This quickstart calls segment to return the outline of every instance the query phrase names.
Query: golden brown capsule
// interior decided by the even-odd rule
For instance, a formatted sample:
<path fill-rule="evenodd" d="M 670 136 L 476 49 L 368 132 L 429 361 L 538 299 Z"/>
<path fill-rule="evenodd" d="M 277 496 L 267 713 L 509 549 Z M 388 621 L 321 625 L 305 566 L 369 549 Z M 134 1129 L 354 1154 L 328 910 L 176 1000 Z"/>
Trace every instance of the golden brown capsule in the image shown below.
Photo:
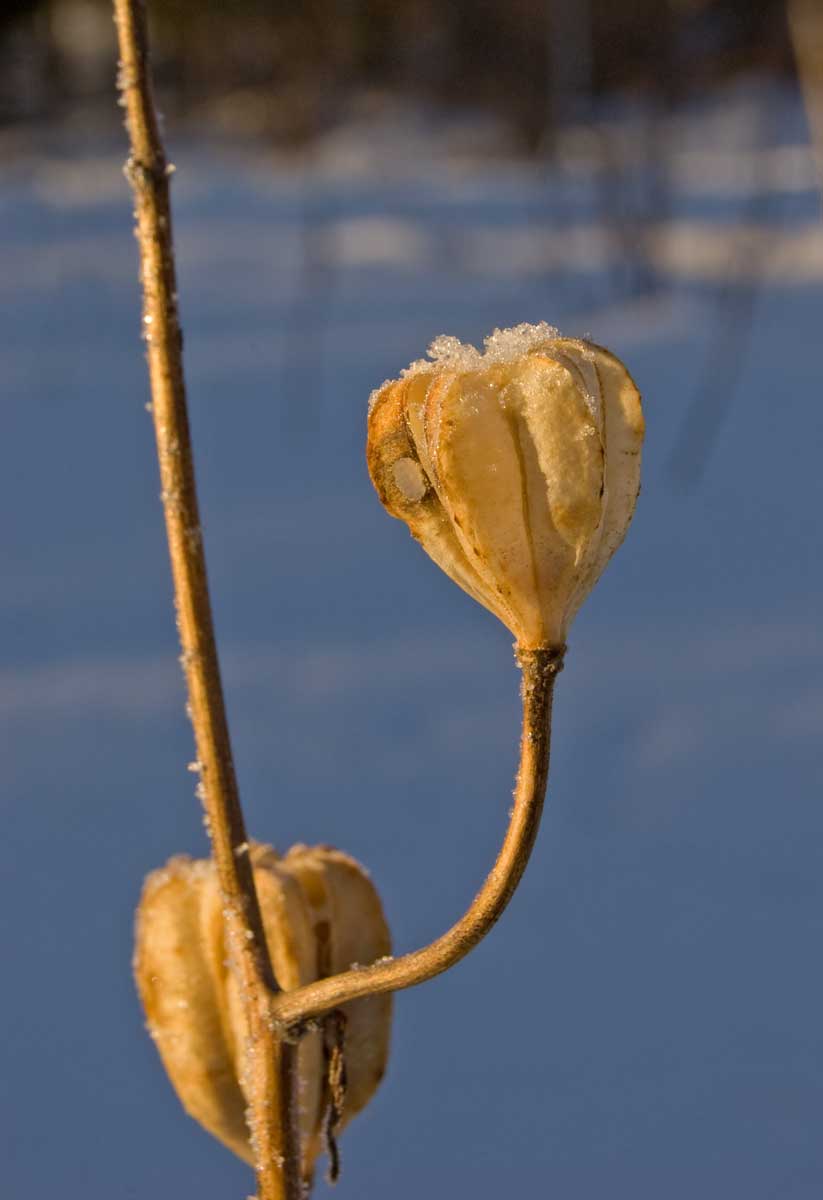
<path fill-rule="evenodd" d="M 237 981 L 231 967 L 223 916 L 223 902 L 213 861 L 178 856 L 147 877 L 137 913 L 134 971 L 149 1030 L 184 1108 L 210 1132 L 247 1161 L 253 1162 L 242 1086 L 244 1025 Z M 368 964 L 390 952 L 390 937 L 380 900 L 364 869 L 352 858 L 333 848 L 294 846 L 282 859 L 269 847 L 253 844 L 249 850 L 271 957 L 278 982 L 286 990 L 347 969 L 355 963 Z M 385 1072 L 389 1046 L 392 997 L 382 995 L 359 999 L 345 1006 L 345 1059 L 347 1082 L 342 1125 L 367 1104 Z M 315 1159 L 322 1148 L 322 1127 L 327 1098 L 321 1031 L 304 1035 L 298 1049 L 299 1105 L 304 1179 L 311 1180 Z"/>
<path fill-rule="evenodd" d="M 484 354 L 451 338 L 438 338 L 429 351 L 432 361 L 419 361 L 373 393 L 369 411 L 367 455 L 371 479 L 387 511 L 406 522 L 425 550 L 462 588 L 501 619 L 523 648 L 564 645 L 570 622 L 627 532 L 638 494 L 644 425 L 639 393 L 623 364 L 605 349 L 587 342 L 563 337 L 546 324 L 497 331 L 486 341 Z"/>

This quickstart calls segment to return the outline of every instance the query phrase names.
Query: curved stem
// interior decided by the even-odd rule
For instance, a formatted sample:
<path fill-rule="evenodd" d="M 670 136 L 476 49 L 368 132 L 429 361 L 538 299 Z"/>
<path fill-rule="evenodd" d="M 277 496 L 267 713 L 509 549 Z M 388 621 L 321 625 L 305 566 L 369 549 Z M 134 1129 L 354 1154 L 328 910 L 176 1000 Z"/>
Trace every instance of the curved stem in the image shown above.
<path fill-rule="evenodd" d="M 487 934 L 504 911 L 524 872 L 539 828 L 548 777 L 552 702 L 555 678 L 562 668 L 564 648 L 551 647 L 532 650 L 517 649 L 517 659 L 523 673 L 522 686 L 523 718 L 519 767 L 509 825 L 497 858 L 482 887 L 467 911 L 447 932 L 426 947 L 394 959 L 382 960 L 368 967 L 353 969 L 277 995 L 272 1005 L 273 1015 L 280 1026 L 299 1031 L 301 1024 L 358 997 L 408 988 L 430 979 L 455 965 Z"/>
<path fill-rule="evenodd" d="M 302 1195 L 296 1088 L 296 1049 L 276 1037 L 269 1006 L 278 988 L 270 960 L 248 852 L 248 841 L 235 777 L 214 632 L 195 484 L 182 361 L 182 341 L 178 317 L 167 164 L 155 110 L 148 64 L 146 16 L 143 0 L 113 0 L 120 52 L 119 82 L 132 152 L 125 170 L 134 190 L 144 300 L 143 327 L 147 345 L 153 412 L 180 641 L 204 803 L 217 870 L 227 909 L 227 931 L 240 977 L 250 1041 L 246 1088 L 250 1112 L 250 1128 L 257 1166 L 259 1200 L 299 1200 Z"/>

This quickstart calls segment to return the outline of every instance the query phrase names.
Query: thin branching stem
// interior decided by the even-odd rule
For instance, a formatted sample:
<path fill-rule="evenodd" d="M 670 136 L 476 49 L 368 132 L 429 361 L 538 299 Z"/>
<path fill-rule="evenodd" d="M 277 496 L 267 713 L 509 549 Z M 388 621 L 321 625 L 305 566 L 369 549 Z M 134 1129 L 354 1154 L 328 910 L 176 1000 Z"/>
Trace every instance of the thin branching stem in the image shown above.
<path fill-rule="evenodd" d="M 563 647 L 518 651 L 517 657 L 523 673 L 522 686 L 523 718 L 519 767 L 509 825 L 499 854 L 484 884 L 465 914 L 439 938 L 420 950 L 343 973 L 279 994 L 273 1002 L 274 1017 L 284 1028 L 300 1030 L 302 1024 L 353 999 L 378 993 L 402 990 L 433 978 L 459 962 L 489 931 L 502 914 L 522 877 L 538 832 L 548 778 L 552 706 L 554 683 L 563 661 Z"/>
<path fill-rule="evenodd" d="M 356 969 L 286 992 L 279 990 L 269 955 L 248 852 L 248 841 L 235 778 L 212 620 L 195 485 L 182 362 L 182 342 L 178 318 L 167 165 L 153 100 L 148 64 L 145 8 L 142 0 L 113 0 L 120 44 L 120 85 L 132 149 L 126 172 L 134 190 L 144 298 L 143 325 L 147 345 L 154 421 L 179 631 L 204 801 L 219 878 L 226 902 L 227 930 L 240 976 L 251 1044 L 245 1082 L 256 1163 L 259 1200 L 300 1200 L 302 1192 L 296 1097 L 296 1046 L 274 1032 L 299 1036 L 307 1022 L 358 997 L 408 988 L 442 973 L 462 959 L 493 927 L 513 895 L 528 861 L 538 831 L 548 776 L 553 683 L 563 663 L 563 648 L 520 649 L 516 655 L 522 671 L 523 722 L 518 773 L 509 825 L 498 857 L 470 908 L 446 933 L 421 950 Z"/>
<path fill-rule="evenodd" d="M 249 1106 L 250 1129 L 257 1167 L 259 1200 L 299 1200 L 302 1194 L 296 1095 L 296 1049 L 275 1036 L 270 1008 L 278 989 L 268 951 L 248 852 L 248 841 L 236 783 L 215 640 L 195 485 L 182 360 L 182 340 L 178 317 L 169 192 L 170 168 L 166 160 L 153 98 L 149 67 L 145 5 L 141 0 L 114 0 L 120 55 L 119 80 L 131 150 L 126 172 L 134 190 L 143 290 L 143 329 L 147 348 L 154 421 L 178 625 L 204 803 L 216 866 L 226 905 L 228 937 L 241 980 L 249 1038 L 245 1085 Z"/>

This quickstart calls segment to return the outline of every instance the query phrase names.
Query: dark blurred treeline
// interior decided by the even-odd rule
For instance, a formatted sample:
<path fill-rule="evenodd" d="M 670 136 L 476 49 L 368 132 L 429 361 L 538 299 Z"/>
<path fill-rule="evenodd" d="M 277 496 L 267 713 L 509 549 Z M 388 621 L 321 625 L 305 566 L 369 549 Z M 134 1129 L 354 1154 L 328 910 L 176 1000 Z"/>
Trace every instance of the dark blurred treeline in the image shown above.
<path fill-rule="evenodd" d="M 437 103 L 488 109 L 507 121 L 523 149 L 534 149 L 582 106 L 617 92 L 645 94 L 675 105 L 742 71 L 782 74 L 792 69 L 783 0 L 301 0 L 152 0 L 155 65 L 166 106 L 179 113 L 204 112 L 217 128 L 264 134 L 279 143 L 299 145 L 335 123 L 350 97 L 365 92 L 399 94 Z M 0 121 L 52 118 L 111 98 L 114 47 L 109 0 L 5 0 L 0 9 Z"/>

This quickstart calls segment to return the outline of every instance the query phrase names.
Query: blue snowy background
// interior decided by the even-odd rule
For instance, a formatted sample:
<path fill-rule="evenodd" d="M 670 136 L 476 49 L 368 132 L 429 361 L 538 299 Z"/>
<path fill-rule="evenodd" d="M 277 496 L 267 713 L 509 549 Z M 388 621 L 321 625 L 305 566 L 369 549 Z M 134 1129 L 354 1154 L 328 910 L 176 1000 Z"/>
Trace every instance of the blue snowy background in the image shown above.
<path fill-rule="evenodd" d="M 332 842 L 363 860 L 381 891 L 399 953 L 435 936 L 466 906 L 492 860 L 509 808 L 520 714 L 509 634 L 440 574 L 372 494 L 362 455 L 367 394 L 446 332 L 478 343 L 493 327 L 543 319 L 606 344 L 626 360 L 644 395 L 648 430 L 642 495 L 631 534 L 576 622 L 557 696 L 549 806 L 532 863 L 510 910 L 482 947 L 452 974 L 398 998 L 390 1071 L 374 1103 L 345 1134 L 339 1199 L 528 1196 L 575 1200 L 814 1200 L 823 1190 L 823 807 L 823 668 L 821 531 L 823 226 L 803 111 L 793 88 L 756 79 L 672 117 L 667 210 L 629 245 L 643 245 L 641 280 L 620 228 L 602 220 L 603 181 L 582 144 L 553 164 L 464 158 L 453 150 L 469 128 L 400 106 L 324 139 L 298 165 L 261 147 L 169 133 L 190 403 L 210 571 L 241 790 L 254 836 L 285 849 L 295 841 Z M 130 972 L 132 916 L 144 874 L 178 852 L 208 852 L 192 778 L 142 351 L 131 204 L 121 172 L 124 140 L 75 133 L 38 140 L 9 157 L 0 190 L 2 436 L 0 440 L 0 745 L 2 752 L 0 1087 L 3 1194 L 9 1200 L 226 1200 L 254 1190 L 250 1172 L 182 1113 L 143 1027 Z M 602 127 L 630 161 L 637 114 L 613 111 Z M 649 187 L 643 159 L 620 187 Z"/>

